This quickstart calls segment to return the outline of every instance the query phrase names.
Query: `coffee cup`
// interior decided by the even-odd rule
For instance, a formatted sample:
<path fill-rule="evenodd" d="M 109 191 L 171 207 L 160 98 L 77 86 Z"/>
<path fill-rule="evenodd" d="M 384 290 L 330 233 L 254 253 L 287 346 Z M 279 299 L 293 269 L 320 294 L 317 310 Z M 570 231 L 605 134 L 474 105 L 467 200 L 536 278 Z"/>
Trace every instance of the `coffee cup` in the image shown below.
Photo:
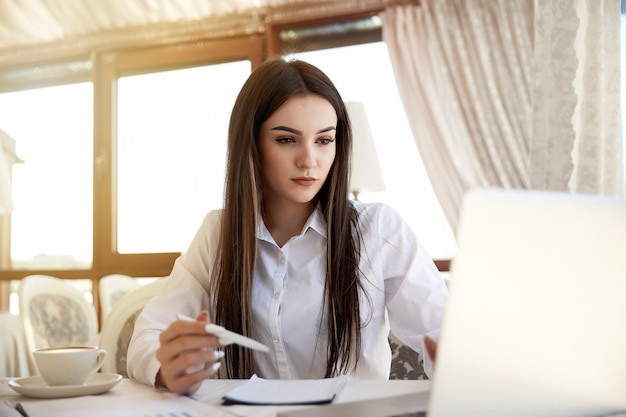
<path fill-rule="evenodd" d="M 103 364 L 107 352 L 97 346 L 90 346 L 78 345 L 76 346 L 68 346 L 41 348 L 33 351 L 33 357 L 38 370 L 45 382 L 50 386 L 73 385 L 83 385 L 88 376 L 98 371 Z"/>

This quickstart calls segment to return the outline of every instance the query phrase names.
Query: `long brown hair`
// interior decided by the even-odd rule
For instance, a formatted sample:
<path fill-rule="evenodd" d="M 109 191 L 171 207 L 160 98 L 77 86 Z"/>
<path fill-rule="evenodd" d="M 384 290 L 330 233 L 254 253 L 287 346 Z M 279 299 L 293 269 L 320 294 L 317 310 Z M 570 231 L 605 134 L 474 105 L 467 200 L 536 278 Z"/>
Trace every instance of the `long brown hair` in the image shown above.
<path fill-rule="evenodd" d="M 240 91 L 233 108 L 229 126 L 226 180 L 220 242 L 212 283 L 212 288 L 215 322 L 244 335 L 252 335 L 252 317 L 251 298 L 257 250 L 256 232 L 263 202 L 263 185 L 257 141 L 261 124 L 290 98 L 296 95 L 316 94 L 327 100 L 334 108 L 337 115 L 336 138 L 336 156 L 327 179 L 317 196 L 321 208 L 327 222 L 327 265 L 324 300 L 328 314 L 328 339 L 326 373 L 327 378 L 348 371 L 351 366 L 355 367 L 360 355 L 361 335 L 361 318 L 359 298 L 362 293 L 359 277 L 360 237 L 357 212 L 348 200 L 350 163 L 352 136 L 349 119 L 343 100 L 330 79 L 318 68 L 302 61 L 285 61 L 277 59 L 265 62 L 252 73 Z M 228 378 L 248 378 L 256 371 L 250 351 L 230 344 L 226 349 L 225 370 Z"/>

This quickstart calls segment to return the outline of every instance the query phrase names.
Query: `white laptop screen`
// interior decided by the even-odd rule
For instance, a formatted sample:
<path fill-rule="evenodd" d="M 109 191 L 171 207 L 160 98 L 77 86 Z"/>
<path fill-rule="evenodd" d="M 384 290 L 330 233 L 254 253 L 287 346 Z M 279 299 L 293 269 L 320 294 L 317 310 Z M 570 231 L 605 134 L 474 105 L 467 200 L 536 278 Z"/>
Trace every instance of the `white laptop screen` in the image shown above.
<path fill-rule="evenodd" d="M 469 192 L 464 199 L 457 234 L 458 252 L 451 265 L 451 289 L 440 341 L 429 408 L 429 417 L 477 416 L 581 416 L 626 409 L 626 199 L 536 191 L 477 189 Z"/>

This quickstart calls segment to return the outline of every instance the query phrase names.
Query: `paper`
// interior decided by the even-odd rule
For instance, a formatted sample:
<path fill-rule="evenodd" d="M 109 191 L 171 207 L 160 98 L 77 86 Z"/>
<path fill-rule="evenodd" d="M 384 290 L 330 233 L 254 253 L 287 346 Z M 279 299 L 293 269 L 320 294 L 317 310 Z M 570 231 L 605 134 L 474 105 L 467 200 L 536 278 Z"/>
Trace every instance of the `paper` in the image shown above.
<path fill-rule="evenodd" d="M 276 414 L 276 417 L 317 417 L 340 416 L 377 417 L 385 416 L 392 417 L 425 417 L 430 393 L 431 392 L 418 392 L 402 395 L 365 400 L 349 401 L 344 403 L 327 405 L 323 407 L 310 407 L 281 411 Z"/>
<path fill-rule="evenodd" d="M 331 403 L 346 384 L 348 378 L 344 375 L 332 378 L 313 380 L 271 380 L 263 379 L 253 375 L 248 381 L 227 393 L 224 397 L 225 403 L 230 404 L 269 405 L 291 405 Z"/>
<path fill-rule="evenodd" d="M 171 417 L 234 417 L 231 413 L 177 394 L 154 390 L 153 391 L 139 394 L 125 395 L 118 398 L 114 395 L 87 396 L 70 398 L 18 403 L 18 409 L 29 417 L 83 417 L 87 415 L 91 417 L 160 417 L 164 416 Z"/>

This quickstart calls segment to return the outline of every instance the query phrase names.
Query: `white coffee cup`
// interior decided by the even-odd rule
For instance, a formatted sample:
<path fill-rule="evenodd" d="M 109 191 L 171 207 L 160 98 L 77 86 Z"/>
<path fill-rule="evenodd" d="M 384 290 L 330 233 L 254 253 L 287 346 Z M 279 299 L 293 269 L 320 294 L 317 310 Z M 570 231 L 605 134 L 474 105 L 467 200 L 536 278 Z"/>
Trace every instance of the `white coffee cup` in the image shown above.
<path fill-rule="evenodd" d="M 33 351 L 33 355 L 36 366 L 44 380 L 49 386 L 72 385 L 83 385 L 88 376 L 98 371 L 103 364 L 107 352 L 97 346 L 76 345 L 78 346 L 67 346 L 43 348 Z"/>

